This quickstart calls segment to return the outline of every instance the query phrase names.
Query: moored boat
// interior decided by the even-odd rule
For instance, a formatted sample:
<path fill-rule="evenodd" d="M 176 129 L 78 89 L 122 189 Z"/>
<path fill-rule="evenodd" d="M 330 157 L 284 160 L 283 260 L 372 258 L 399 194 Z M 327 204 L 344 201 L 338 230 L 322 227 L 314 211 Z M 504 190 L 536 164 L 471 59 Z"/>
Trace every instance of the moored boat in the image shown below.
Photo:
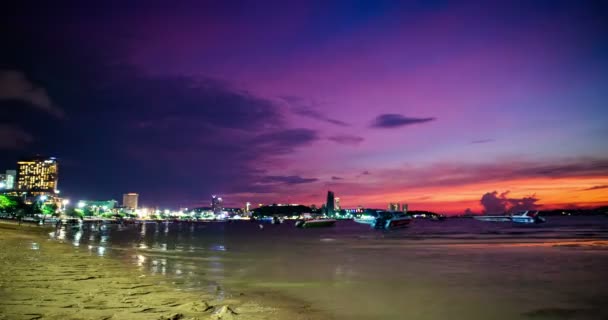
<path fill-rule="evenodd" d="M 335 225 L 336 221 L 335 219 L 311 219 L 309 220 L 300 220 L 295 223 L 295 226 L 301 228 L 323 227 L 330 227 L 334 225 Z"/>
<path fill-rule="evenodd" d="M 364 214 L 359 217 L 353 220 L 358 223 L 370 225 L 373 229 L 385 229 L 385 230 L 401 228 L 408 226 L 411 222 L 412 218 L 404 213 L 398 212 L 377 211 L 375 212 L 369 212 Z"/>
<path fill-rule="evenodd" d="M 483 215 L 473 217 L 477 220 L 487 222 L 510 222 L 524 224 L 535 224 L 542 223 L 546 222 L 546 219 L 540 216 L 538 210 L 534 213 L 530 213 L 529 211 L 524 211 L 515 214 L 509 215 Z"/>

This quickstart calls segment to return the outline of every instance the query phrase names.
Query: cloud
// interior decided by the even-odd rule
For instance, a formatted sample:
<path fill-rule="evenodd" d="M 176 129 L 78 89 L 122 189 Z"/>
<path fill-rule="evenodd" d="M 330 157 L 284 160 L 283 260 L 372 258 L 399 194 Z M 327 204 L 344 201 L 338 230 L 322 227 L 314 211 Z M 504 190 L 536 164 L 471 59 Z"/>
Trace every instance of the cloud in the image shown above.
<path fill-rule="evenodd" d="M 335 181 L 339 180 L 343 180 L 343 178 L 341 177 L 336 176 L 332 176 L 331 179 Z"/>
<path fill-rule="evenodd" d="M 593 190 L 604 189 L 608 188 L 608 185 L 597 185 L 599 186 L 595 186 L 585 189 L 582 190 L 584 191 L 588 191 Z"/>
<path fill-rule="evenodd" d="M 25 102 L 40 110 L 48 113 L 58 118 L 63 118 L 65 115 L 63 110 L 55 106 L 52 102 L 45 89 L 37 86 L 28 80 L 23 72 L 12 70 L 0 70 L 0 100 L 16 100 Z"/>
<path fill-rule="evenodd" d="M 334 135 L 336 136 L 331 136 L 327 138 L 329 140 L 335 142 L 339 144 L 355 146 L 359 145 L 360 143 L 364 141 L 364 138 L 362 137 L 351 135 Z"/>
<path fill-rule="evenodd" d="M 335 119 L 328 117 L 320 112 L 313 108 L 312 103 L 307 103 L 304 99 L 297 97 L 290 96 L 286 96 L 281 98 L 289 107 L 292 112 L 297 115 L 325 122 L 339 126 L 346 127 L 350 125 L 343 121 Z"/>
<path fill-rule="evenodd" d="M 489 192 L 483 195 L 480 202 L 484 209 L 484 213 L 489 214 L 499 214 L 507 212 L 514 212 L 528 210 L 536 210 L 540 205 L 536 204 L 540 200 L 534 195 L 521 198 L 508 198 L 509 191 L 504 192 L 499 194 L 496 190 L 492 192 Z"/>
<path fill-rule="evenodd" d="M 316 178 L 304 178 L 296 175 L 292 175 L 290 176 L 266 176 L 262 178 L 263 183 L 264 182 L 269 182 L 274 183 L 274 182 L 282 184 L 290 185 L 301 184 L 310 183 L 318 181 L 318 179 Z"/>
<path fill-rule="evenodd" d="M 0 149 L 21 149 L 34 140 L 32 136 L 28 133 L 18 126 L 10 124 L 0 124 Z"/>
<path fill-rule="evenodd" d="M 496 140 L 494 139 L 482 139 L 478 140 L 475 140 L 471 141 L 471 144 L 480 144 L 493 142 Z"/>
<path fill-rule="evenodd" d="M 311 144 L 319 139 L 317 131 L 309 129 L 299 128 L 294 129 L 286 129 L 274 131 L 256 136 L 252 141 L 252 143 L 262 146 L 269 152 L 273 152 L 282 154 L 292 152 L 295 148 Z"/>
<path fill-rule="evenodd" d="M 437 119 L 433 117 L 425 118 L 409 118 L 399 114 L 383 114 L 376 117 L 376 119 L 372 122 L 371 127 L 376 128 L 396 128 L 411 125 L 429 122 L 436 120 Z"/>

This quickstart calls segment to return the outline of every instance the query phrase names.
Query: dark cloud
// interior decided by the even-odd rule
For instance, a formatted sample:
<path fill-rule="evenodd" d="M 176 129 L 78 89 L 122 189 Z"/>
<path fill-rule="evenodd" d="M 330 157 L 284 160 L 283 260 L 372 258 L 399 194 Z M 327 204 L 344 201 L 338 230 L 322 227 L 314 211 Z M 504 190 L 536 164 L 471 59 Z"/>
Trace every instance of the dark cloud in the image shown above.
<path fill-rule="evenodd" d="M 290 185 L 301 184 L 310 183 L 318 181 L 318 179 L 316 178 L 305 178 L 295 175 L 291 175 L 293 176 L 266 176 L 261 179 L 262 182 L 267 182 L 274 183 L 274 182 L 282 184 Z"/>
<path fill-rule="evenodd" d="M 496 190 L 492 192 L 489 192 L 483 195 L 480 201 L 481 204 L 484 208 L 484 213 L 489 214 L 501 214 L 507 212 L 514 212 L 526 210 L 536 210 L 540 206 L 536 203 L 540 200 L 533 195 L 521 198 L 508 198 L 509 191 L 504 192 L 499 194 Z"/>
<path fill-rule="evenodd" d="M 33 141 L 33 136 L 25 131 L 17 125 L 9 124 L 0 124 L 0 149 L 22 149 Z"/>
<path fill-rule="evenodd" d="M 327 138 L 329 140 L 340 144 L 347 145 L 355 146 L 360 144 L 360 143 L 364 141 L 364 138 L 362 137 L 351 135 L 334 135 L 336 136 L 331 136 Z"/>
<path fill-rule="evenodd" d="M 471 141 L 471 144 L 480 144 L 493 142 L 496 140 L 494 139 L 482 139 L 478 140 L 475 140 Z"/>
<path fill-rule="evenodd" d="M 596 190 L 600 189 L 604 189 L 608 188 L 608 185 L 600 185 L 592 187 L 586 189 L 582 189 L 585 191 Z"/>
<path fill-rule="evenodd" d="M 425 118 L 411 118 L 398 114 L 383 114 L 376 117 L 376 119 L 372 122 L 371 127 L 376 128 L 396 128 L 411 125 L 429 122 L 436 120 L 437 119 L 433 117 Z"/>
<path fill-rule="evenodd" d="M 331 179 L 335 181 L 338 180 L 343 180 L 343 178 L 341 177 L 336 176 L 332 176 Z"/>
<path fill-rule="evenodd" d="M 38 86 L 29 81 L 23 72 L 14 70 L 0 70 L 0 100 L 14 100 L 26 102 L 30 106 L 59 118 L 64 118 L 64 111 L 53 104 L 45 89 Z"/>
<path fill-rule="evenodd" d="M 256 136 L 251 142 L 264 147 L 264 151 L 283 154 L 284 153 L 292 152 L 295 148 L 311 144 L 319 139 L 318 133 L 315 130 L 299 128 L 297 129 L 286 129 L 274 131 Z"/>
<path fill-rule="evenodd" d="M 317 120 L 344 127 L 349 126 L 349 124 L 340 120 L 335 119 L 328 117 L 315 109 L 312 105 L 313 104 L 308 102 L 300 97 L 286 96 L 282 97 L 283 101 L 287 104 L 292 112 L 300 116 L 306 117 Z"/>

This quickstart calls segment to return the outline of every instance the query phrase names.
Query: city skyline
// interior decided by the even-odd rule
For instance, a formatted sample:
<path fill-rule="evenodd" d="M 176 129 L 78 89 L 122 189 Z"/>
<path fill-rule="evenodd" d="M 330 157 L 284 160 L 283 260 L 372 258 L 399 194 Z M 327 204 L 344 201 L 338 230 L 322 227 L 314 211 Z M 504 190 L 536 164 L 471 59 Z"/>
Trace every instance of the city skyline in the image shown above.
<path fill-rule="evenodd" d="M 386 207 L 390 203 L 408 203 L 408 209 L 455 213 L 505 207 L 592 207 L 608 205 L 608 158 L 605 102 L 608 94 L 608 29 L 605 5 L 593 2 L 507 3 L 478 4 L 466 2 L 353 2 L 347 3 L 307 3 L 239 5 L 194 3 L 182 7 L 150 5 L 143 9 L 134 5 L 113 11 L 109 4 L 75 4 L 69 9 L 39 5 L 36 9 L 15 7 L 13 14 L 2 21 L 2 35 L 12 45 L 0 53 L 0 106 L 4 112 L 0 120 L 0 172 L 17 169 L 18 158 L 39 153 L 57 157 L 61 163 L 60 189 L 73 199 L 119 199 L 125 192 L 141 193 L 143 204 L 167 207 L 205 206 L 214 193 L 224 198 L 226 207 L 242 207 L 246 202 L 324 204 L 328 190 L 334 191 L 341 207 Z"/>

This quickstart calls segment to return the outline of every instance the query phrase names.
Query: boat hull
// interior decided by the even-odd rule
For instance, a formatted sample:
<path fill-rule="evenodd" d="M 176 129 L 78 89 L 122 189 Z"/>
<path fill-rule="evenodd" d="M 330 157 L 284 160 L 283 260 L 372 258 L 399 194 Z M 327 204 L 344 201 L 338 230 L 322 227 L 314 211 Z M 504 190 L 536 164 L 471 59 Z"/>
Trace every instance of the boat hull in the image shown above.
<path fill-rule="evenodd" d="M 336 222 L 336 220 L 332 219 L 323 219 L 321 220 L 315 220 L 299 221 L 296 223 L 296 227 L 305 228 L 329 227 L 334 226 Z"/>

